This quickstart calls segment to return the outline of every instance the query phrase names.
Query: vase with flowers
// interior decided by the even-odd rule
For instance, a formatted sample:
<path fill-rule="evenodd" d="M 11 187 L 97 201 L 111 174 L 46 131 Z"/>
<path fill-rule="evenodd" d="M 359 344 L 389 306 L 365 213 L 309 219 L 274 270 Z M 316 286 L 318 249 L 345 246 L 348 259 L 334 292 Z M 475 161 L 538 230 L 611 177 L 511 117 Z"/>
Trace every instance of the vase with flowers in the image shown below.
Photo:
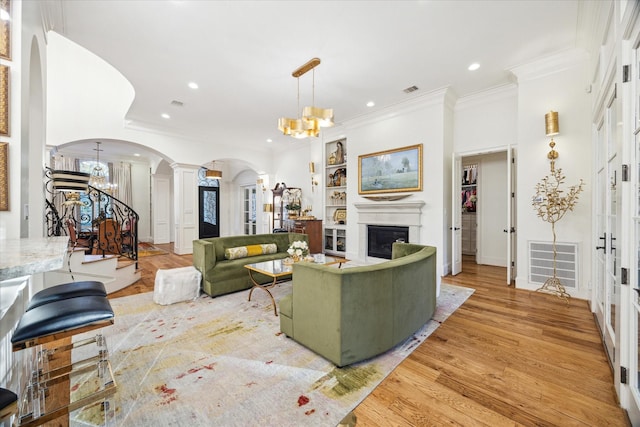
<path fill-rule="evenodd" d="M 307 241 L 293 241 L 287 251 L 293 261 L 297 262 L 306 258 L 309 254 L 309 249 Z"/>

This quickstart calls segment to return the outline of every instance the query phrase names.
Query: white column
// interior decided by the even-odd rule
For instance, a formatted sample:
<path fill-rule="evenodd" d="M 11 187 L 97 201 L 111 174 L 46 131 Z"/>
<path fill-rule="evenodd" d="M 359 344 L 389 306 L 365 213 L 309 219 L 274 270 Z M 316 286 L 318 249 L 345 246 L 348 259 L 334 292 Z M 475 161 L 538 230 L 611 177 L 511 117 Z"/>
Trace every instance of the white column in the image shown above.
<path fill-rule="evenodd" d="M 171 166 L 174 172 L 174 209 L 175 229 L 174 252 L 179 255 L 192 253 L 193 241 L 199 237 L 198 184 L 198 175 L 199 165 L 192 165 L 173 163 Z"/>

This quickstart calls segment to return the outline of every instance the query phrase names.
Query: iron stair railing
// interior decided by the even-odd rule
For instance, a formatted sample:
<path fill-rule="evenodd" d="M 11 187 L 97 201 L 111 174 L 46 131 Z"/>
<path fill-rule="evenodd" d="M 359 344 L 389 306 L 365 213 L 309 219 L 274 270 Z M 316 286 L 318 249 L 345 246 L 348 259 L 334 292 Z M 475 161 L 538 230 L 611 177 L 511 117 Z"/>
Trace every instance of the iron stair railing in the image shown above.
<path fill-rule="evenodd" d="M 88 242 L 85 247 L 93 253 L 102 255 L 113 254 L 128 258 L 136 262 L 136 269 L 138 260 L 138 228 L 139 216 L 137 212 L 124 202 L 97 188 L 89 186 L 88 192 L 79 193 L 79 197 L 69 192 L 54 191 L 52 176 L 52 169 L 47 168 L 45 172 L 46 206 L 45 217 L 47 236 L 57 236 L 68 235 L 69 231 L 65 223 L 69 220 L 73 220 L 76 236 L 72 236 L 78 241 Z"/>

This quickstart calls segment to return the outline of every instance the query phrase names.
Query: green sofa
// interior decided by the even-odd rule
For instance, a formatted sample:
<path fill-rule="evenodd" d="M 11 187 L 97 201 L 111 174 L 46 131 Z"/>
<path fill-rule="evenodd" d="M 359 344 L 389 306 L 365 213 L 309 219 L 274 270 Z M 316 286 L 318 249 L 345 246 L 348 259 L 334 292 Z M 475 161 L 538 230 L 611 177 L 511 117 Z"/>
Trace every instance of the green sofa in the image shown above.
<path fill-rule="evenodd" d="M 298 233 L 275 233 L 271 234 L 246 235 L 199 239 L 193 241 L 193 265 L 202 275 L 202 290 L 210 296 L 216 296 L 250 288 L 252 284 L 249 278 L 248 271 L 243 265 L 271 260 L 284 258 L 288 256 L 287 250 L 293 241 L 308 241 L 307 235 Z M 277 252 L 273 254 L 265 254 L 236 259 L 225 259 L 225 249 L 251 245 L 275 243 L 277 247 Z M 254 278 L 260 283 L 266 283 L 273 280 L 269 277 L 261 274 L 254 274 Z"/>
<path fill-rule="evenodd" d="M 381 354 L 408 338 L 432 318 L 436 304 L 436 247 L 394 242 L 392 249 L 392 260 L 372 265 L 342 268 L 303 262 L 294 265 L 292 292 L 279 301 L 281 332 L 341 367 Z"/>

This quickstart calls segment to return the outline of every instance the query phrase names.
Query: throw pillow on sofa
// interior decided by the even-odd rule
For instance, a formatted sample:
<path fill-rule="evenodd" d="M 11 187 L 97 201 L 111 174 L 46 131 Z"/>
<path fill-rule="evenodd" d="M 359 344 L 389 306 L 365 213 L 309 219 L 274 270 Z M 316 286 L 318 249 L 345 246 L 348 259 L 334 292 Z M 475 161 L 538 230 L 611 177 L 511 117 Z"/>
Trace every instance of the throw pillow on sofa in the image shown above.
<path fill-rule="evenodd" d="M 274 242 L 269 244 L 264 244 L 250 245 L 237 247 L 225 248 L 225 259 L 231 260 L 265 254 L 273 254 L 277 253 L 277 246 Z"/>

